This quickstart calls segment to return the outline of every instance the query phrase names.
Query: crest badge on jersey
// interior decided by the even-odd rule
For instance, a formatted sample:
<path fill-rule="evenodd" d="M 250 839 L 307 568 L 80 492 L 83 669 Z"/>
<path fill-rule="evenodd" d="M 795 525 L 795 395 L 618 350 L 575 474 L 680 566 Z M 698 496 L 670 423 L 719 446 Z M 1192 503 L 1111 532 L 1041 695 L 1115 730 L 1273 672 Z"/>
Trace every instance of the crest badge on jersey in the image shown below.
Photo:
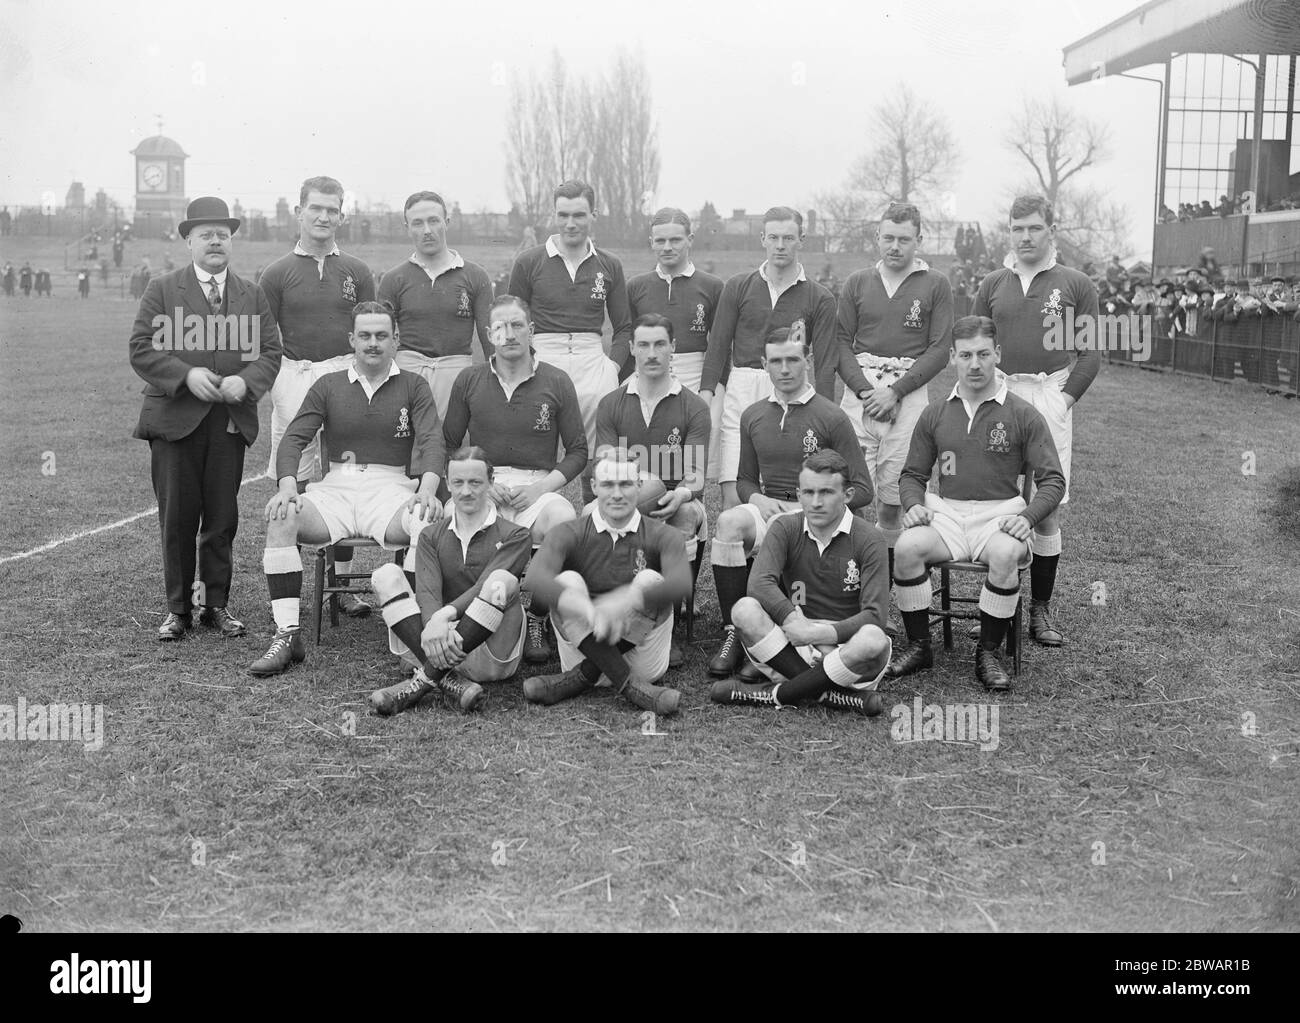
<path fill-rule="evenodd" d="M 904 328 L 913 329 L 922 329 L 921 303 L 919 299 L 913 299 L 910 309 L 903 322 Z"/>
<path fill-rule="evenodd" d="M 647 564 L 644 549 L 638 548 L 635 553 L 634 562 L 634 572 L 639 573 L 646 570 Z"/>
<path fill-rule="evenodd" d="M 675 451 L 680 449 L 682 439 L 680 427 L 675 426 L 666 438 L 666 446 L 671 451 Z"/>
<path fill-rule="evenodd" d="M 696 307 L 695 316 L 690 326 L 689 331 L 703 333 L 707 332 L 707 327 L 705 321 L 705 307 L 703 303 L 698 303 Z"/>
<path fill-rule="evenodd" d="M 847 563 L 845 576 L 843 582 L 843 592 L 852 592 L 860 589 L 860 573 L 855 559 L 850 558 Z"/>
<path fill-rule="evenodd" d="M 989 437 L 988 450 L 992 452 L 1005 453 L 1011 451 L 1007 431 L 1002 422 L 998 422 L 989 430 Z"/>
<path fill-rule="evenodd" d="M 820 445 L 813 430 L 809 428 L 806 433 L 802 443 L 804 455 L 807 456 L 814 454 L 820 450 Z"/>
<path fill-rule="evenodd" d="M 1063 314 L 1061 290 L 1057 288 L 1052 290 L 1046 302 L 1040 311 L 1042 316 L 1060 316 Z"/>
<path fill-rule="evenodd" d="M 342 281 L 342 296 L 345 301 L 357 303 L 357 296 L 355 280 L 351 275 L 345 275 Z"/>
<path fill-rule="evenodd" d="M 470 318 L 472 313 L 468 291 L 464 289 L 460 289 L 457 309 L 456 314 L 458 318 Z"/>
<path fill-rule="evenodd" d="M 538 415 L 533 429 L 537 432 L 549 432 L 551 429 L 551 412 L 549 403 L 543 401 L 538 408 Z"/>
<path fill-rule="evenodd" d="M 598 271 L 595 276 L 590 296 L 593 301 L 606 302 L 606 297 L 605 276 L 602 271 Z"/>
<path fill-rule="evenodd" d="M 394 435 L 395 438 L 403 438 L 410 437 L 411 433 L 408 410 L 405 406 L 400 409 L 396 431 Z"/>

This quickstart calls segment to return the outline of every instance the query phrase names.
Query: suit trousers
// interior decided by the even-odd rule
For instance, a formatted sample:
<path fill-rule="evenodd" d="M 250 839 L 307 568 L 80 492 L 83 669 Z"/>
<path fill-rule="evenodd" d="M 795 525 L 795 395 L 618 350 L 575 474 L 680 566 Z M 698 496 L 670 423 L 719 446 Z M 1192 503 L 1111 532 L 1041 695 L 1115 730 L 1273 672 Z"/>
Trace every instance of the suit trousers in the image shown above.
<path fill-rule="evenodd" d="M 228 431 L 229 418 L 224 406 L 216 403 L 192 433 L 177 441 L 151 439 L 151 475 L 158 504 L 168 611 L 188 613 L 192 605 L 227 606 L 232 569 L 231 551 L 238 525 L 238 494 L 242 477 L 246 446 L 241 433 Z M 196 536 L 198 551 L 198 579 L 195 583 Z"/>

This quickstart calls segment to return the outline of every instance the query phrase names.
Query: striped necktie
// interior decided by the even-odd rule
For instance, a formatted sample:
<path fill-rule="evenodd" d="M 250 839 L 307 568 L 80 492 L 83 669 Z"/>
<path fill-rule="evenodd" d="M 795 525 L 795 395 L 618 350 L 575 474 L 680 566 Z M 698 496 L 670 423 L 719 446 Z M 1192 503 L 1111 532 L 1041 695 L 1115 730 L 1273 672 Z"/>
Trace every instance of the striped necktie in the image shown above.
<path fill-rule="evenodd" d="M 221 295 L 215 277 L 209 278 L 209 287 L 208 298 L 211 309 L 213 313 L 219 313 L 221 306 Z"/>

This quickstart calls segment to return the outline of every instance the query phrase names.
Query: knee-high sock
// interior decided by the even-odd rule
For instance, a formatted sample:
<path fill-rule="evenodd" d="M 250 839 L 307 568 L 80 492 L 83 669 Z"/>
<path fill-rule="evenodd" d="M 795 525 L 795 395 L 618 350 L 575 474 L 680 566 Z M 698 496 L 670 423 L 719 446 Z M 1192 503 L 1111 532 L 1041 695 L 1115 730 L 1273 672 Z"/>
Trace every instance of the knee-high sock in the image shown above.
<path fill-rule="evenodd" d="M 381 613 L 392 632 L 421 662 L 422 669 L 430 682 L 435 682 L 446 674 L 448 670 L 435 667 L 423 654 L 421 639 L 423 628 L 418 605 L 411 593 L 405 592 L 391 599 L 382 606 Z M 460 635 L 462 649 L 467 653 L 483 643 L 497 630 L 503 617 L 503 611 L 476 597 L 458 621 L 455 630 Z"/>
<path fill-rule="evenodd" d="M 994 650 L 1000 647 L 1005 638 L 1007 629 L 1019 598 L 1019 579 L 1013 587 L 1003 588 L 996 587 L 986 580 L 979 602 L 981 629 L 979 644 L 983 649 Z"/>
<path fill-rule="evenodd" d="M 264 553 L 264 571 L 266 575 L 274 620 L 278 630 L 298 628 L 300 619 L 300 601 L 302 585 L 302 565 L 300 553 L 296 546 L 275 548 L 265 548 Z"/>
<path fill-rule="evenodd" d="M 745 596 L 751 563 L 745 556 L 743 542 L 722 541 L 714 539 L 711 548 L 711 562 L 721 614 L 724 626 L 732 625 L 731 614 L 736 603 Z"/>
<path fill-rule="evenodd" d="M 808 664 L 793 645 L 789 643 L 781 629 L 774 626 L 770 632 L 748 648 L 750 657 L 771 667 L 787 680 L 793 679 L 807 671 Z"/>
<path fill-rule="evenodd" d="M 1034 532 L 1031 536 L 1031 547 L 1034 556 L 1030 567 L 1031 581 L 1031 598 L 1036 601 L 1051 601 L 1059 558 L 1062 548 L 1062 537 L 1059 531 L 1050 535 L 1044 535 Z"/>
<path fill-rule="evenodd" d="M 885 536 L 887 543 L 887 550 L 889 577 L 892 586 L 895 578 L 894 573 L 894 553 L 896 543 L 901 533 L 901 529 L 890 529 L 880 528 L 881 533 Z"/>
<path fill-rule="evenodd" d="M 595 640 L 594 634 L 588 634 L 577 646 L 586 659 L 580 667 L 588 680 L 594 684 L 602 673 L 609 678 L 616 691 L 621 691 L 625 686 L 630 676 L 630 669 L 626 661 L 616 646 Z M 594 669 L 595 677 L 591 676 Z"/>
<path fill-rule="evenodd" d="M 780 703 L 787 704 L 812 701 L 835 685 L 850 687 L 862 677 L 846 667 L 838 649 L 833 651 L 816 664 L 807 668 L 803 673 L 778 685 L 774 694 Z"/>
<path fill-rule="evenodd" d="M 929 642 L 929 609 L 931 601 L 931 589 L 930 574 L 928 570 L 924 574 L 913 579 L 897 579 L 895 585 L 896 602 L 904 622 L 908 638 L 911 642 Z"/>

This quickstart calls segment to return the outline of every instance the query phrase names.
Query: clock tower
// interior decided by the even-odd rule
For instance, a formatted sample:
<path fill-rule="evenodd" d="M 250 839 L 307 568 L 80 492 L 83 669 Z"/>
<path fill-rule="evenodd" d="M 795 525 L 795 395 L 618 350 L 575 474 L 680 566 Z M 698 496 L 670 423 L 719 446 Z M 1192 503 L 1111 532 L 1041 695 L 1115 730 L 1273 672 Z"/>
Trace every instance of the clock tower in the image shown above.
<path fill-rule="evenodd" d="M 187 203 L 185 196 L 184 165 L 187 155 L 177 142 L 160 134 L 145 139 L 131 152 L 135 159 L 135 217 L 133 229 L 138 238 L 157 238 L 169 231 L 174 231 L 177 224 L 184 219 Z"/>

